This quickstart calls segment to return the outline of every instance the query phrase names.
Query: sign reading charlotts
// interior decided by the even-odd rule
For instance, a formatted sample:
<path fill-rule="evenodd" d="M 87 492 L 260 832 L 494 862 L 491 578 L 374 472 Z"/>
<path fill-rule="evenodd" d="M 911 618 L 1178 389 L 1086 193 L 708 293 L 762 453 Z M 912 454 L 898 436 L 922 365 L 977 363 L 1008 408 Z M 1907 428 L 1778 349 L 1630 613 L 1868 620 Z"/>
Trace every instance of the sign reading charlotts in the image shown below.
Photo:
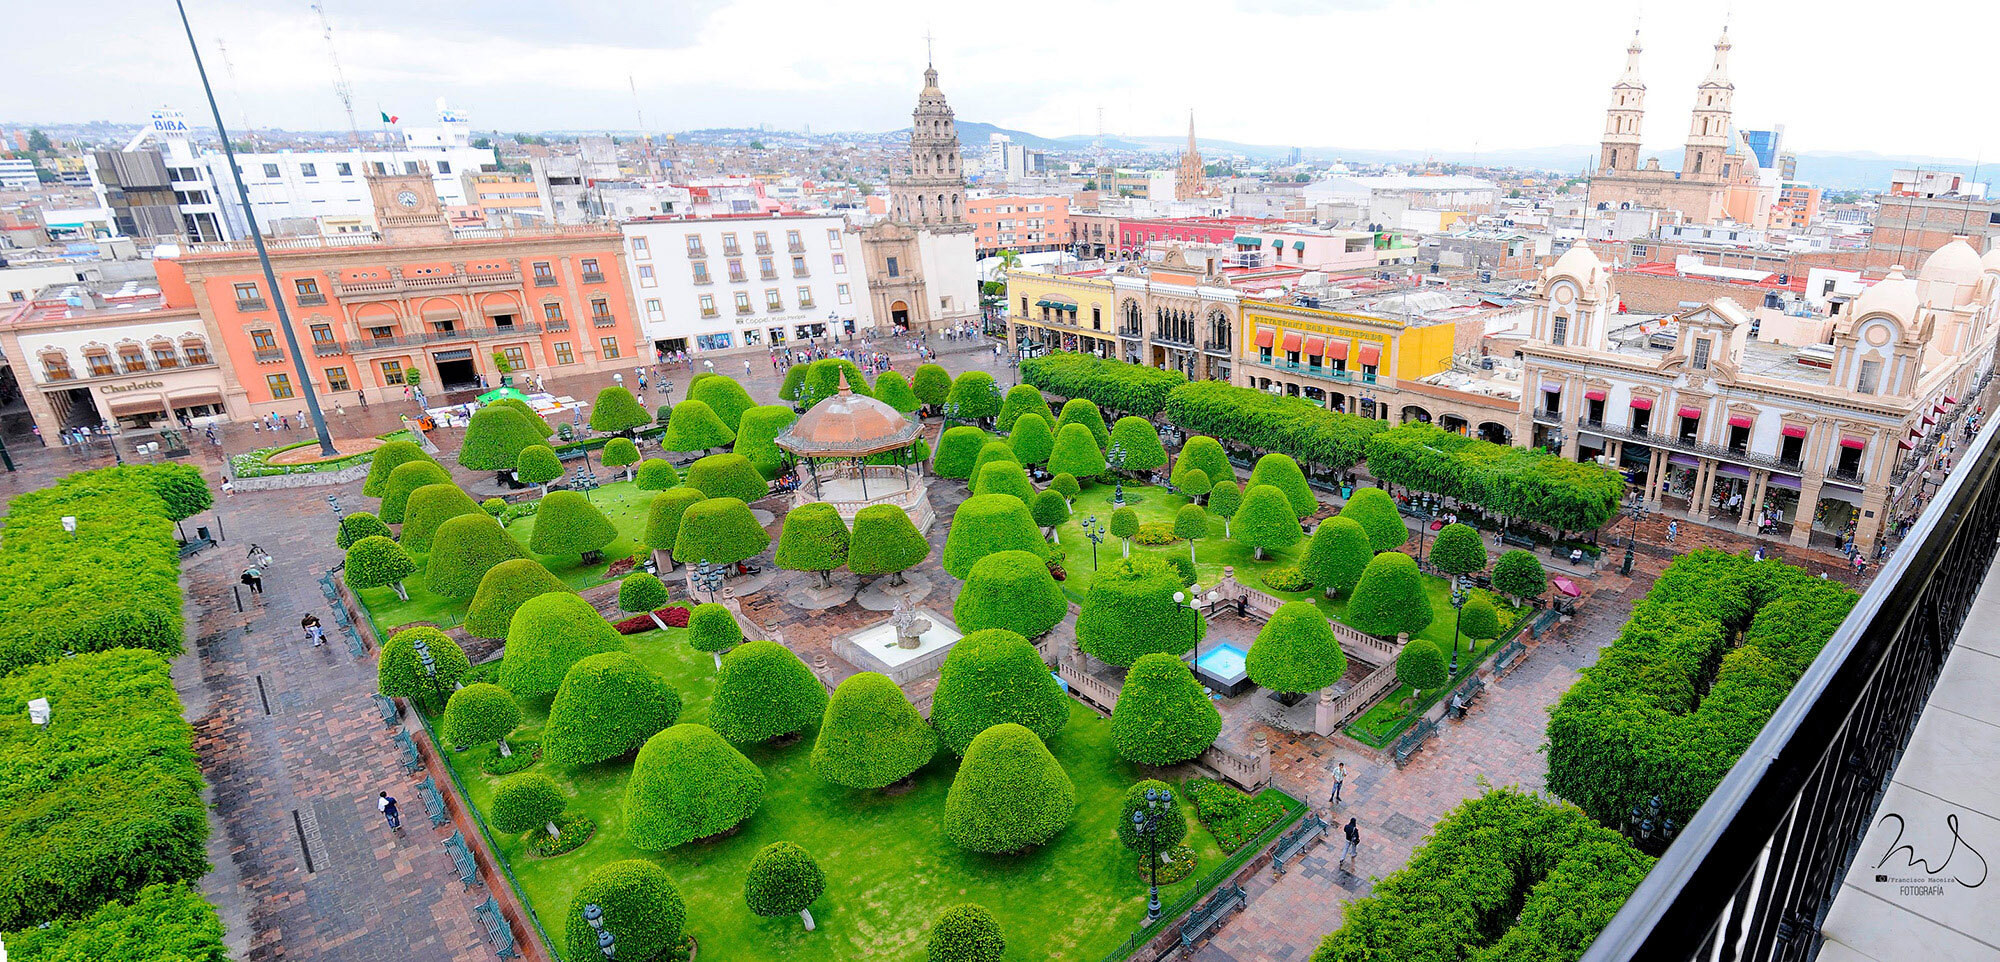
<path fill-rule="evenodd" d="M 152 380 L 123 385 L 107 385 L 102 388 L 104 394 L 115 394 L 143 390 L 165 388 L 165 382 L 157 380 Z"/>

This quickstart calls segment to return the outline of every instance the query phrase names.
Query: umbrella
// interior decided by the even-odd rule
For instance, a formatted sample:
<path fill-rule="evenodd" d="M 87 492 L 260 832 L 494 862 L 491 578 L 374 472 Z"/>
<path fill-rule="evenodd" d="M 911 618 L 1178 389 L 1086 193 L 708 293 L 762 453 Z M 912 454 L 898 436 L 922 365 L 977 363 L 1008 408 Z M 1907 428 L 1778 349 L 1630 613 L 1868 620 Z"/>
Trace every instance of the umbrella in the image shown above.
<path fill-rule="evenodd" d="M 528 396 L 513 387 L 500 387 L 478 396 L 477 400 L 482 404 L 488 404 L 501 399 L 512 399 L 524 401 L 528 400 Z"/>
<path fill-rule="evenodd" d="M 1580 597 L 1580 589 L 1572 580 L 1562 577 L 1556 577 L 1552 579 L 1552 583 L 1561 594 L 1571 597 Z"/>

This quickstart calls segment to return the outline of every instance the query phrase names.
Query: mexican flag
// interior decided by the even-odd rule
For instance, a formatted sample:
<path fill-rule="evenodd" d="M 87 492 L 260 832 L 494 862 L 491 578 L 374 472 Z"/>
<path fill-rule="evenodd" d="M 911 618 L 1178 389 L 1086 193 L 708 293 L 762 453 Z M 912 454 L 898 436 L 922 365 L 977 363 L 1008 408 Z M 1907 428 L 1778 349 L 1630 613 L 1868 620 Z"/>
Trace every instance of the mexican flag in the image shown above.
<path fill-rule="evenodd" d="M 399 117 L 390 115 L 384 110 L 381 114 L 381 121 L 385 124 L 397 124 Z"/>

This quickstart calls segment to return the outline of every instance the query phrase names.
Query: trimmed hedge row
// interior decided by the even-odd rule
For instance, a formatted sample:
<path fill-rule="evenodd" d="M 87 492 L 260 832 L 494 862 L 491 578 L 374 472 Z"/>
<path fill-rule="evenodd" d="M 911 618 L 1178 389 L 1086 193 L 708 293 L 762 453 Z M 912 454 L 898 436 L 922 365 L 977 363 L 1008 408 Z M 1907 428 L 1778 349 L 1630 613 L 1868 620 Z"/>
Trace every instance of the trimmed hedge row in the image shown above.
<path fill-rule="evenodd" d="M 1367 441 L 1366 458 L 1370 473 L 1383 482 L 1473 502 L 1499 514 L 1531 520 L 1563 530 L 1588 530 L 1600 527 L 1615 516 L 1626 484 L 1621 474 L 1608 466 L 1577 462 L 1539 448 L 1520 448 L 1456 434 L 1432 425 L 1411 423 L 1378 433 Z"/>
<path fill-rule="evenodd" d="M 1051 394 L 1089 400 L 1101 407 L 1149 418 L 1157 414 L 1166 406 L 1169 393 L 1188 382 L 1184 373 L 1130 364 L 1081 353 L 1057 353 L 1021 361 L 1019 371 L 1023 381 Z"/>
<path fill-rule="evenodd" d="M 1744 751 L 1851 608 L 1857 596 L 1845 586 L 1785 564 L 1704 550 L 1677 557 L 1634 609 L 1617 639 L 1550 710 L 1548 787 L 1607 825 L 1620 825 L 1631 809 L 1656 795 L 1662 799 L 1664 816 L 1684 825 Z"/>
<path fill-rule="evenodd" d="M 30 928 L 0 936 L 14 962 L 228 962 L 229 954 L 223 941 L 224 929 L 214 909 L 191 883 L 149 885 L 130 903 L 109 903 L 84 919 Z"/>
<path fill-rule="evenodd" d="M 1289 455 L 1299 462 L 1344 471 L 1364 459 L 1368 438 L 1388 428 L 1382 421 L 1326 410 L 1300 398 L 1273 396 L 1264 392 L 1215 381 L 1200 381 L 1182 385 L 1169 392 L 1164 409 L 1169 419 L 1183 431 L 1225 438 L 1257 449 Z"/>

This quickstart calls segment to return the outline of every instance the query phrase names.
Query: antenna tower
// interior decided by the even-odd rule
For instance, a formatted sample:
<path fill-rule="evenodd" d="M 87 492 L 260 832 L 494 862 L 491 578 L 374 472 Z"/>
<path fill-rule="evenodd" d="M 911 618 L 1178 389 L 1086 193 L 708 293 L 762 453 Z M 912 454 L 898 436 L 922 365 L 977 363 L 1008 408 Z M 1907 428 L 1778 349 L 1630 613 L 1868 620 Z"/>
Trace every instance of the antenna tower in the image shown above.
<path fill-rule="evenodd" d="M 351 86 L 345 78 L 333 37 L 333 29 L 322 4 L 315 2 L 310 6 L 320 20 L 335 78 L 334 91 L 343 105 L 349 124 L 352 141 L 357 149 L 363 146 L 354 112 Z"/>
<path fill-rule="evenodd" d="M 641 138 L 641 151 L 648 178 L 659 176 L 654 150 L 653 140 L 643 118 L 643 109 L 636 88 L 636 81 L 633 75 L 628 73 L 628 85 L 631 91 L 639 130 Z"/>
<path fill-rule="evenodd" d="M 245 136 L 252 144 L 256 144 L 256 136 L 247 112 L 237 87 L 235 72 L 223 38 L 218 35 L 215 42 L 224 65 L 229 82 L 231 95 L 237 99 L 241 113 L 241 121 Z"/>

